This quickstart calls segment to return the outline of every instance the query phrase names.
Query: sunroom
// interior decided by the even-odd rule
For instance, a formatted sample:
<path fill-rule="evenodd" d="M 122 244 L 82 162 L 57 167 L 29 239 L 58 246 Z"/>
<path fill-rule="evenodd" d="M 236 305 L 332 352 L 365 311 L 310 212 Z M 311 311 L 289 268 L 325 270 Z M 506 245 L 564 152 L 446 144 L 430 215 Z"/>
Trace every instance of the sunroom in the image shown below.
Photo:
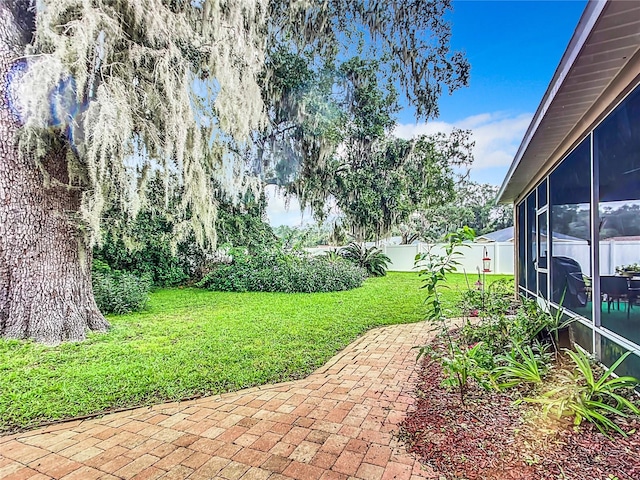
<path fill-rule="evenodd" d="M 605 365 L 611 365 L 625 350 L 634 352 L 617 371 L 640 377 L 640 2 L 590 1 L 586 8 L 563 57 L 518 150 L 501 188 L 500 201 L 514 203 L 516 224 L 516 281 L 520 295 L 537 298 L 555 310 L 562 307 L 564 314 L 575 319 L 571 327 L 575 343 L 595 354 Z"/>

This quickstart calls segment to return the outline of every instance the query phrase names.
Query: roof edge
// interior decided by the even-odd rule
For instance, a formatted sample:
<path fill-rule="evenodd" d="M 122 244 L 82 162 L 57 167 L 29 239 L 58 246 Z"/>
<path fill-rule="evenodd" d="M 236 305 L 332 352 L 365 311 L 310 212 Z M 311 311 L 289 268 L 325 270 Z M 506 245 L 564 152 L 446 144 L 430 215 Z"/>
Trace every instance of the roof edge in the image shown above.
<path fill-rule="evenodd" d="M 513 199 L 509 198 L 505 201 L 503 197 L 511 179 L 548 109 L 567 76 L 606 5 L 609 0 L 589 0 L 559 64 L 526 132 L 499 190 L 497 198 L 498 203 L 510 203 Z"/>

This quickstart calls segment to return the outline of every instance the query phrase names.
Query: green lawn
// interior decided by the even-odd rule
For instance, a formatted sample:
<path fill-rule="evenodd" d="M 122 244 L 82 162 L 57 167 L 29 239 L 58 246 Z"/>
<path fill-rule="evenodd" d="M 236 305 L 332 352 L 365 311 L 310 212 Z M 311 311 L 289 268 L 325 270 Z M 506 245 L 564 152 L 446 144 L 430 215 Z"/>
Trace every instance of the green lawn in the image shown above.
<path fill-rule="evenodd" d="M 0 431 L 29 427 L 44 421 L 83 415 L 111 409 L 179 399 L 196 395 L 221 393 L 261 384 L 277 382 L 305 377 L 369 328 L 384 325 L 422 321 L 424 292 L 419 277 L 411 273 L 389 273 L 388 277 L 368 279 L 362 287 L 346 292 L 312 294 L 222 293 L 191 289 L 160 290 L 152 294 L 147 310 L 141 313 L 108 317 L 113 327 L 107 334 L 91 334 L 86 342 L 64 344 L 54 348 L 28 342 L 0 340 Z M 458 289 L 466 288 L 463 275 L 454 275 L 449 282 L 453 288 L 445 293 L 448 305 L 453 306 Z"/>

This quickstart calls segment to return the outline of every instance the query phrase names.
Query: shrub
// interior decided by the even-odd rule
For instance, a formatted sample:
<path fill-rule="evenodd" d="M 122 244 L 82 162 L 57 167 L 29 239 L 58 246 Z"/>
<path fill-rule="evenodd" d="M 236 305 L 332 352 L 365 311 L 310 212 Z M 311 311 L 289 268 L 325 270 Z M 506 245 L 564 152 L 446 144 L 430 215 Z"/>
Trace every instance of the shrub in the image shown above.
<path fill-rule="evenodd" d="M 234 259 L 231 263 L 216 265 L 196 286 L 212 290 L 241 292 L 247 291 L 282 292 L 292 293 L 297 292 L 326 292 L 352 289 L 360 286 L 366 277 L 366 272 L 342 259 L 330 259 L 322 257 L 312 257 L 299 253 L 285 253 L 276 249 L 268 250 L 252 255 L 241 249 L 233 249 L 230 253 Z"/>
<path fill-rule="evenodd" d="M 152 283 L 150 277 L 139 277 L 130 273 L 111 270 L 109 266 L 103 262 L 94 262 L 94 267 L 92 277 L 92 282 L 94 294 L 98 307 L 103 314 L 113 313 L 118 314 L 123 314 L 141 310 L 146 306 L 148 299 L 149 293 Z"/>
<path fill-rule="evenodd" d="M 446 346 L 446 353 L 436 358 L 442 365 L 445 376 L 444 384 L 458 389 L 461 404 L 465 405 L 465 396 L 468 386 L 468 377 L 479 379 L 484 375 L 484 371 L 478 368 L 480 364 L 478 360 L 485 356 L 485 349 L 480 342 L 470 348 L 459 344 L 452 336 L 442 303 L 440 290 L 448 274 L 455 272 L 461 255 L 460 248 L 464 246 L 464 241 L 472 239 L 474 235 L 474 231 L 466 226 L 446 236 L 447 242 L 445 246 L 445 255 L 437 255 L 430 249 L 427 253 L 416 256 L 415 266 L 420 268 L 419 275 L 424 277 L 423 286 L 427 293 L 425 301 L 427 308 L 426 320 L 435 326 L 434 331 L 439 331 L 438 336 L 443 339 Z M 419 350 L 418 359 L 423 355 L 429 352 L 429 346 L 421 346 Z"/>
<path fill-rule="evenodd" d="M 370 276 L 385 276 L 388 266 L 391 261 L 389 257 L 384 254 L 381 249 L 374 247 L 367 248 L 364 244 L 360 244 L 353 242 L 339 250 L 339 254 L 356 265 L 365 269 Z"/>
<path fill-rule="evenodd" d="M 108 263 L 105 262 L 101 260 L 93 258 L 92 269 L 92 274 L 101 273 L 107 274 L 112 272 L 112 270 Z"/>
<path fill-rule="evenodd" d="M 562 372 L 559 378 L 561 385 L 545 393 L 541 397 L 525 398 L 527 402 L 542 404 L 544 414 L 552 413 L 559 417 L 567 416 L 573 418 L 575 426 L 579 426 L 585 420 L 594 424 L 604 435 L 613 430 L 626 437 L 627 434 L 616 421 L 616 417 L 627 417 L 629 412 L 636 415 L 640 414 L 640 409 L 630 400 L 620 393 L 629 392 L 638 386 L 639 380 L 630 376 L 613 377 L 614 371 L 632 352 L 628 352 L 622 356 L 599 377 L 592 368 L 590 358 L 580 350 L 567 352 L 575 364 L 575 370 Z"/>
<path fill-rule="evenodd" d="M 478 289 L 468 289 L 461 292 L 461 293 L 456 304 L 460 309 L 463 315 L 468 316 L 478 316 L 483 308 L 484 300 L 482 291 Z"/>
<path fill-rule="evenodd" d="M 462 337 L 469 345 L 482 340 L 495 355 L 503 355 L 511 351 L 514 346 L 533 346 L 535 340 L 539 338 L 543 332 L 547 331 L 553 318 L 547 313 L 541 311 L 534 300 L 522 298 L 522 303 L 512 316 L 496 313 L 483 317 L 479 323 L 475 324 L 466 323 L 462 329 Z"/>
<path fill-rule="evenodd" d="M 191 273 L 186 262 L 182 259 L 174 256 L 169 245 L 169 240 L 155 233 L 146 236 L 138 249 L 128 250 L 123 240 L 106 235 L 102 246 L 94 249 L 94 256 L 96 260 L 109 265 L 117 271 L 127 271 L 140 277 L 150 277 L 154 284 L 160 286 L 174 286 L 182 284 L 189 279 Z M 179 249 L 184 248 L 180 244 Z"/>
<path fill-rule="evenodd" d="M 101 260 L 115 269 L 130 272 L 139 276 L 149 276 L 156 286 L 167 287 L 189 284 L 199 280 L 207 273 L 212 252 L 201 248 L 193 231 L 175 244 L 176 232 L 181 231 L 180 222 L 170 214 L 173 206 L 181 202 L 182 189 L 176 183 L 175 179 L 153 174 L 146 185 L 148 203 L 135 218 L 123 219 L 120 211 L 110 210 L 105 212 L 105 225 L 120 224 L 125 228 L 123 232 L 118 229 L 118 236 L 108 230 L 103 233 L 101 245 L 93 250 L 94 258 Z M 231 243 L 253 249 L 275 244 L 276 239 L 269 225 L 261 219 L 267 202 L 263 194 L 257 197 L 250 190 L 240 198 L 232 199 L 223 194 L 215 195 L 219 206 L 215 227 L 220 244 Z M 168 209 L 158 209 L 156 205 L 162 205 L 168 202 Z M 169 197 L 165 190 L 169 181 Z"/>
<path fill-rule="evenodd" d="M 469 289 L 462 292 L 457 305 L 465 316 L 484 316 L 498 314 L 502 314 L 514 311 L 514 288 L 513 280 L 501 279 L 490 282 L 484 289 L 480 288 Z"/>
<path fill-rule="evenodd" d="M 522 384 L 536 384 L 541 383 L 543 378 L 549 370 L 549 363 L 550 359 L 543 347 L 541 352 L 536 353 L 531 346 L 527 345 L 524 348 L 519 345 L 515 345 L 511 351 L 504 355 L 499 355 L 494 359 L 501 364 L 491 372 L 494 381 L 499 389 L 510 388 Z"/>
<path fill-rule="evenodd" d="M 339 249 L 332 249 L 325 252 L 323 258 L 328 261 L 333 262 L 337 261 L 343 258 L 340 254 L 338 250 Z"/>

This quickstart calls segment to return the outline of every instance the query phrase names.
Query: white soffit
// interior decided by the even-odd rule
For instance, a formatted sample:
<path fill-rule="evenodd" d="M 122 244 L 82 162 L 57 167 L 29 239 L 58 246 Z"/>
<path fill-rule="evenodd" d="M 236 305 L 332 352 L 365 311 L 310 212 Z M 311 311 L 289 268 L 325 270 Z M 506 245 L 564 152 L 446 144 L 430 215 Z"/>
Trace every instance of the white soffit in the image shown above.
<path fill-rule="evenodd" d="M 565 153 L 560 150 L 572 146 L 566 142 L 572 140 L 575 135 L 582 135 L 586 126 L 581 122 L 623 69 L 634 66 L 640 74 L 640 2 L 620 0 L 592 0 L 588 4 L 582 16 L 549 86 L 533 118 L 506 176 L 499 193 L 499 201 L 506 203 L 514 201 L 539 173 L 543 166 L 552 158 Z M 578 133 L 577 128 L 584 130 Z"/>

